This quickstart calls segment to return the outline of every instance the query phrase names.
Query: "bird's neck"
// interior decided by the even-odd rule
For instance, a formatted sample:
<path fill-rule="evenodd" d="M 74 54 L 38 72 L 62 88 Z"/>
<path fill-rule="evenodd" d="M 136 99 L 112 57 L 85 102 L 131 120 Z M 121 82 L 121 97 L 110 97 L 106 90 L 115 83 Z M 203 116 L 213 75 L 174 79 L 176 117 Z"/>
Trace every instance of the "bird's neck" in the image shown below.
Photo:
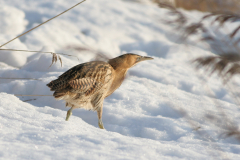
<path fill-rule="evenodd" d="M 116 70 L 115 71 L 115 77 L 113 81 L 118 83 L 119 85 L 120 86 L 125 78 L 126 74 L 128 70 L 129 69 L 124 68 L 120 68 Z"/>
<path fill-rule="evenodd" d="M 113 67 L 114 71 L 114 78 L 111 86 L 108 92 L 107 96 L 111 95 L 117 88 L 119 88 L 125 78 L 127 72 L 130 67 L 129 66 L 127 62 L 123 61 L 124 60 L 117 58 L 113 58 L 115 59 L 110 59 L 108 63 Z"/>
<path fill-rule="evenodd" d="M 121 60 L 117 59 L 113 59 L 109 61 L 109 63 L 113 68 L 115 72 L 115 76 L 113 81 L 113 85 L 117 87 L 117 88 L 114 89 L 117 89 L 122 83 L 123 81 L 129 68 L 128 64 L 125 62 Z"/>
<path fill-rule="evenodd" d="M 120 86 L 124 80 L 128 69 L 123 69 L 117 68 L 119 69 L 114 70 L 115 72 L 114 76 L 115 75 L 111 86 L 108 92 L 107 96 L 111 95 L 116 89 L 120 87 Z"/>

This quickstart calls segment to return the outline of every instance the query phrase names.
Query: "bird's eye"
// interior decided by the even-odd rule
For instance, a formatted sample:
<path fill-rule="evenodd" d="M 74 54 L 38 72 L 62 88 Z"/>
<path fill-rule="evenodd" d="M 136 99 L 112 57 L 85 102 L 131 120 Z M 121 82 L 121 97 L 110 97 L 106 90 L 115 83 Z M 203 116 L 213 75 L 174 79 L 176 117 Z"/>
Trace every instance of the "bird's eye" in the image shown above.
<path fill-rule="evenodd" d="M 140 57 L 137 57 L 136 62 L 139 62 L 140 61 L 142 57 L 138 56 Z"/>

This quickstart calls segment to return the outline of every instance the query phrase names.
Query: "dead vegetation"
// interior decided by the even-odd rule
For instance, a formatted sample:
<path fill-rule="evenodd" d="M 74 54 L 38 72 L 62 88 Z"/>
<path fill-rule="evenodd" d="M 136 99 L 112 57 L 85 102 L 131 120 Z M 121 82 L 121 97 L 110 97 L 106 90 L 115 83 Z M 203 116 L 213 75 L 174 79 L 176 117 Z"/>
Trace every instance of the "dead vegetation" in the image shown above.
<path fill-rule="evenodd" d="M 1 50 L 4 51 L 9 51 L 20 52 L 24 52 L 39 53 L 43 53 L 52 54 L 52 62 L 49 67 L 49 68 L 59 60 L 62 67 L 62 60 L 60 56 L 60 55 L 71 56 L 69 57 L 74 57 L 79 60 L 77 56 L 73 55 L 66 54 L 62 53 L 46 52 L 38 51 L 22 50 L 12 49 L 1 49 L 0 47 L 0 52 Z"/>
<path fill-rule="evenodd" d="M 240 25 L 233 29 L 230 33 L 223 36 L 220 36 L 212 33 L 214 32 L 218 33 L 220 28 L 224 28 L 224 25 L 229 25 L 232 23 L 240 21 L 240 15 L 228 12 L 229 13 L 220 12 L 210 13 L 204 16 L 196 22 L 189 22 L 189 19 L 182 12 L 175 8 L 171 6 L 164 4 L 159 4 L 163 7 L 169 9 L 169 16 L 175 17 L 171 20 L 164 20 L 165 24 L 171 25 L 181 33 L 181 39 L 186 41 L 193 36 L 199 36 L 199 40 L 197 43 L 207 43 L 216 55 L 214 56 L 200 57 L 192 61 L 192 62 L 196 64 L 196 68 L 205 67 L 206 71 L 210 71 L 210 75 L 216 73 L 220 76 L 225 79 L 225 83 L 231 79 L 235 75 L 240 74 L 240 66 L 238 62 L 240 61 L 240 47 L 239 49 L 240 38 L 236 36 L 240 30 Z M 215 24 L 216 28 L 217 29 L 213 30 L 208 29 Z M 206 24 L 205 21 L 209 21 L 210 19 L 211 24 Z"/>
<path fill-rule="evenodd" d="M 239 13 L 240 9 L 240 1 L 238 0 L 153 0 L 151 1 L 158 4 L 163 3 L 173 6 L 177 8 L 182 8 L 186 10 L 196 10 L 204 12 L 226 12 L 230 11 L 233 13 Z"/>
<path fill-rule="evenodd" d="M 47 23 L 60 16 L 76 7 L 86 1 L 87 0 L 82 0 L 82 1 L 69 8 L 68 9 L 53 17 L 40 24 L 21 34 L 12 39 L 1 45 L 0 46 L 0 50 L 8 51 L 12 51 L 29 52 L 35 52 L 44 53 L 48 53 L 52 54 L 52 62 L 50 66 L 49 67 L 49 68 L 55 63 L 59 60 L 61 64 L 62 67 L 62 60 L 60 56 L 60 54 L 63 55 L 72 56 L 74 55 L 62 54 L 63 53 L 58 54 L 60 53 L 46 52 L 35 51 L 23 50 L 9 49 L 5 49 L 1 48 L 8 44 L 17 39 L 25 35 L 41 26 Z"/>
<path fill-rule="evenodd" d="M 209 73 L 208 75 L 210 76 L 214 73 L 217 73 L 218 76 L 222 78 L 224 84 L 225 84 L 235 75 L 236 75 L 240 74 L 240 64 L 236 62 L 240 61 L 240 56 L 237 54 L 233 54 L 229 53 L 231 54 L 225 54 L 218 56 L 212 56 L 200 57 L 192 61 L 195 65 L 196 69 L 205 68 L 205 71 Z"/>
<path fill-rule="evenodd" d="M 168 18 L 162 21 L 172 27 L 173 27 L 175 31 L 177 30 L 181 36 L 180 39 L 185 41 L 186 45 L 189 42 L 207 44 L 214 54 L 207 56 L 201 56 L 191 61 L 191 64 L 195 67 L 197 71 L 201 69 L 204 71 L 206 77 L 209 77 L 214 74 L 220 77 L 223 82 L 222 84 L 226 87 L 231 94 L 235 102 L 237 107 L 240 107 L 240 97 L 236 93 L 234 89 L 238 84 L 232 82 L 233 77 L 237 77 L 240 76 L 240 37 L 239 39 L 240 25 L 235 25 L 236 27 L 229 31 L 221 35 L 220 30 L 224 30 L 226 25 L 231 25 L 236 22 L 240 22 L 240 15 L 234 12 L 226 11 L 221 11 L 206 14 L 201 18 L 194 22 L 185 15 L 183 11 L 169 5 L 159 3 L 159 6 L 163 7 L 168 9 Z M 240 143 L 240 134 L 239 123 L 232 119 L 231 116 L 224 111 L 224 107 L 215 100 L 213 100 L 216 107 L 216 111 L 221 114 L 217 115 L 213 114 L 205 114 L 203 119 L 211 125 L 216 127 L 220 129 L 220 134 L 219 132 L 218 138 L 234 138 L 236 142 Z M 206 137 L 212 137 L 203 127 L 196 124 L 193 118 L 189 116 L 187 112 L 182 107 L 178 112 L 183 115 L 190 125 L 202 138 Z M 217 140 L 209 139 L 209 141 L 213 142 L 217 142 Z M 198 40 L 191 38 L 193 37 L 199 37 Z M 221 148 L 220 146 L 216 146 L 214 147 Z M 226 155 L 222 155 L 219 157 L 223 157 Z"/>
<path fill-rule="evenodd" d="M 64 54 L 62 53 L 45 52 L 37 51 L 33 51 L 17 49 L 3 49 L 4 46 L 21 37 L 36 29 L 41 26 L 49 22 L 65 13 L 69 11 L 86 1 L 87 0 L 82 0 L 82 1 L 69 8 L 68 9 L 53 17 L 40 24 L 25 32 L 12 39 L 1 45 L 0 46 L 0 51 L 6 51 L 23 52 L 30 52 L 41 53 L 45 53 L 52 54 L 52 62 L 49 67 L 49 68 L 55 63 L 59 60 L 62 67 L 62 60 L 60 56 L 60 55 L 73 56 L 75 55 Z M 28 80 L 38 80 L 42 81 L 40 79 L 32 78 L 14 78 L 4 77 L 0 77 L 0 79 L 17 80 L 17 79 Z M 51 95 L 30 95 L 14 94 L 16 96 L 32 96 L 36 97 L 47 96 L 53 96 Z M 37 100 L 35 99 L 32 99 L 29 101 L 33 100 Z M 79 58 L 75 56 L 77 59 Z"/>

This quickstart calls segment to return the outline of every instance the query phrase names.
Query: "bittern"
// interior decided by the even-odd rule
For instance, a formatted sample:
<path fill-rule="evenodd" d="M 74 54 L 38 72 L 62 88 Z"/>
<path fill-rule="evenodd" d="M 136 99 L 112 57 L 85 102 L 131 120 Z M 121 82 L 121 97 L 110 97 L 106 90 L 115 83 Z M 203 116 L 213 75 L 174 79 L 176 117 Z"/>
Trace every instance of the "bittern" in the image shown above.
<path fill-rule="evenodd" d="M 94 61 L 81 64 L 75 66 L 64 73 L 58 77 L 58 79 L 52 81 L 47 85 L 52 91 L 56 91 L 53 94 L 54 97 L 59 100 L 65 100 L 67 106 L 72 108 L 67 111 L 66 121 L 68 121 L 73 109 L 78 108 L 82 108 L 90 110 L 97 111 L 98 117 L 98 124 L 101 129 L 105 129 L 104 128 L 102 120 L 103 104 L 104 99 L 110 95 L 118 88 L 119 88 L 123 81 L 129 68 L 133 67 L 133 66 L 142 61 L 150 60 L 154 58 L 142 56 L 130 53 L 128 53 L 112 59 L 107 62 L 99 61 Z"/>

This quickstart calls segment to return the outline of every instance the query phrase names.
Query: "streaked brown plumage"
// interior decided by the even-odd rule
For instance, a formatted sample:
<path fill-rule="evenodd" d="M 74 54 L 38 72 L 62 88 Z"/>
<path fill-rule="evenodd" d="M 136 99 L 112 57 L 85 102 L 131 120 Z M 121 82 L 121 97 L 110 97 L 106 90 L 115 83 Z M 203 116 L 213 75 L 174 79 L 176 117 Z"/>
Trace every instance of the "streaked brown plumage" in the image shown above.
<path fill-rule="evenodd" d="M 104 99 L 113 93 L 122 83 L 129 68 L 130 68 L 139 62 L 152 59 L 154 58 L 149 57 L 145 57 L 134 54 L 128 53 L 115 58 L 111 59 L 107 62 L 99 61 L 94 61 L 80 64 L 70 69 L 64 73 L 55 80 L 51 81 L 47 86 L 52 89 L 50 91 L 55 91 L 53 95 L 55 98 L 60 100 L 62 99 L 66 101 L 66 106 L 72 107 L 67 114 L 66 120 L 68 120 L 71 114 L 73 109 L 78 108 L 82 108 L 90 110 L 97 111 L 98 115 L 99 123 L 99 127 L 103 129 L 102 117 L 103 103 Z"/>

